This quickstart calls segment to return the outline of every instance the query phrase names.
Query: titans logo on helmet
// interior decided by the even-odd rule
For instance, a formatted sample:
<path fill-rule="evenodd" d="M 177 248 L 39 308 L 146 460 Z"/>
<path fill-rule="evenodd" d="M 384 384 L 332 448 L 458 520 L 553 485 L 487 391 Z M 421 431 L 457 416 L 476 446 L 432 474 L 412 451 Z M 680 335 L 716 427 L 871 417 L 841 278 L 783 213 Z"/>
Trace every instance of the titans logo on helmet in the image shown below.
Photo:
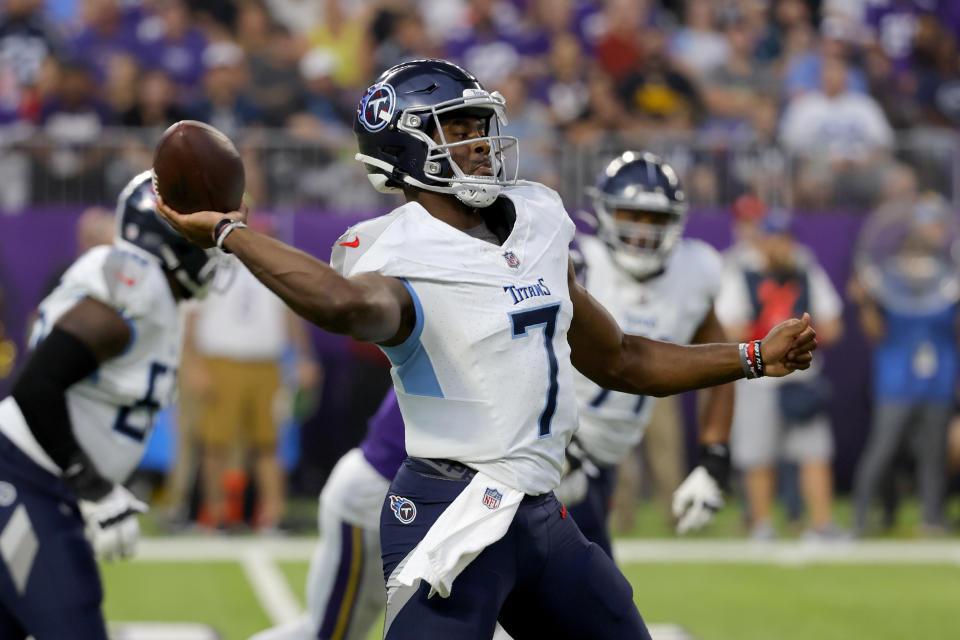
<path fill-rule="evenodd" d="M 409 499 L 391 494 L 389 497 L 390 502 L 390 506 L 398 520 L 404 524 L 409 524 L 416 518 L 416 507 Z"/>
<path fill-rule="evenodd" d="M 371 86 L 364 95 L 358 108 L 358 118 L 360 122 L 368 131 L 375 132 L 385 127 L 392 119 L 396 105 L 396 95 L 392 86 L 384 83 Z"/>

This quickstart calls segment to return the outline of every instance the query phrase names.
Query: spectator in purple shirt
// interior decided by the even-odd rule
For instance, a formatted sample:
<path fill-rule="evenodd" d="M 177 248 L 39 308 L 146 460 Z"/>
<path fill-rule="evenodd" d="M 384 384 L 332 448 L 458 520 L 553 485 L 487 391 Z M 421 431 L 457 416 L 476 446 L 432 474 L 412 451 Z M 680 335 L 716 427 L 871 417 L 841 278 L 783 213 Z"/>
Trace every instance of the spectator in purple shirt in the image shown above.
<path fill-rule="evenodd" d="M 550 53 L 553 43 L 558 38 L 573 34 L 585 51 L 591 52 L 599 30 L 599 13 L 601 9 L 601 3 L 593 0 L 529 0 L 526 4 L 527 20 L 523 45 L 526 55 L 546 58 Z"/>
<path fill-rule="evenodd" d="M 146 68 L 162 68 L 177 86 L 182 96 L 189 99 L 199 92 L 204 73 L 203 56 L 208 41 L 202 31 L 192 25 L 189 10 L 183 0 L 158 0 L 153 3 L 155 13 L 139 22 L 137 28 L 138 47 L 141 65 Z"/>
<path fill-rule="evenodd" d="M 470 0 L 472 18 L 468 27 L 454 34 L 444 45 L 446 58 L 458 61 L 471 70 L 485 85 L 495 86 L 520 67 L 522 57 L 528 53 L 521 25 L 521 16 L 516 7 L 508 2 L 489 0 Z"/>
<path fill-rule="evenodd" d="M 893 64 L 897 74 L 907 71 L 910 65 L 914 36 L 918 29 L 918 22 L 923 11 L 916 0 L 876 0 L 866 3 L 863 18 L 870 37 Z"/>
<path fill-rule="evenodd" d="M 135 30 L 136 22 L 139 12 L 131 9 L 123 10 L 116 0 L 88 0 L 83 3 L 81 28 L 70 44 L 74 55 L 86 62 L 97 82 L 101 84 L 107 79 L 111 62 L 114 57 L 121 54 L 135 54 L 138 46 Z"/>

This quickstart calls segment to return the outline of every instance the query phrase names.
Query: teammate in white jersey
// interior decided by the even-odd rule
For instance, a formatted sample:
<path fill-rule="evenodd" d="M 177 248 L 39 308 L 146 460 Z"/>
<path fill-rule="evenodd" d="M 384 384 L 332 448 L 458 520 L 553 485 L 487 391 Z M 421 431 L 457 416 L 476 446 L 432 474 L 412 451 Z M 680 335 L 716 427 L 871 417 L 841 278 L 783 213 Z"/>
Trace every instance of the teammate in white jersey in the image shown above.
<path fill-rule="evenodd" d="M 517 141 L 498 132 L 506 117 L 503 97 L 486 91 L 471 74 L 444 60 L 417 60 L 387 69 L 361 99 L 354 126 L 363 163 L 377 189 L 403 193 L 407 203 L 389 215 L 359 224 L 339 239 L 333 258 L 336 268 L 244 227 L 243 212 L 180 214 L 159 203 L 161 215 L 202 247 L 217 244 L 233 253 L 296 311 L 322 328 L 381 345 L 393 362 L 392 373 L 404 421 L 408 457 L 390 486 L 381 517 L 381 544 L 388 589 L 385 639 L 490 639 L 498 620 L 513 638 L 584 638 L 625 640 L 650 637 L 632 599 L 632 588 L 607 555 L 586 541 L 552 492 L 559 482 L 565 447 L 577 424 L 572 378 L 574 366 L 607 389 L 661 396 L 763 373 L 778 376 L 809 366 L 816 343 L 808 318 L 786 321 L 758 343 L 679 346 L 623 333 L 609 313 L 575 281 L 568 257 L 574 227 L 556 193 L 540 184 L 515 182 L 506 175 L 506 153 Z"/>
<path fill-rule="evenodd" d="M 67 270 L 56 289 L 41 303 L 31 338 L 33 351 L 15 383 L 11 395 L 0 402 L 0 639 L 21 640 L 31 634 L 36 640 L 107 640 L 101 609 L 102 591 L 94 555 L 109 559 L 133 554 L 139 531 L 136 515 L 147 508 L 121 485 L 139 462 L 151 429 L 154 414 L 172 400 L 180 353 L 181 324 L 178 302 L 201 292 L 213 276 L 215 263 L 204 250 L 192 245 L 156 215 L 150 171 L 137 175 L 119 196 L 114 244 L 88 250 Z"/>
<path fill-rule="evenodd" d="M 628 151 L 611 161 L 602 172 L 591 194 L 599 234 L 578 236 L 578 279 L 592 296 L 607 309 L 625 332 L 678 344 L 722 342 L 725 334 L 713 311 L 713 301 L 719 291 L 722 261 L 717 251 L 701 241 L 681 238 L 688 207 L 678 179 L 671 167 L 652 154 Z M 611 554 L 607 517 L 616 478 L 616 467 L 642 438 L 657 398 L 610 391 L 578 372 L 575 378 L 581 425 L 568 450 L 568 471 L 558 491 L 584 535 Z M 720 487 L 725 484 L 729 469 L 728 441 L 733 407 L 733 385 L 722 385 L 709 388 L 701 406 L 701 463 L 675 492 L 674 509 L 680 532 L 704 526 L 723 502 Z"/>

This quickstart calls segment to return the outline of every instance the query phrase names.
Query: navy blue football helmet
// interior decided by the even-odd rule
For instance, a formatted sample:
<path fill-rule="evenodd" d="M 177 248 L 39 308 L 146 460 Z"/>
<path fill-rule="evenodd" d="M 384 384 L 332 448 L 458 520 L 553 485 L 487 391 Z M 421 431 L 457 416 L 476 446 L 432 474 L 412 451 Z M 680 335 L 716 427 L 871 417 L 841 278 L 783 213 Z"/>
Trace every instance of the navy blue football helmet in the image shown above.
<path fill-rule="evenodd" d="M 610 247 L 615 263 L 636 277 L 643 279 L 663 269 L 667 258 L 682 235 L 686 219 L 687 204 L 676 173 L 656 155 L 646 152 L 627 151 L 610 162 L 599 176 L 597 186 L 588 190 L 597 219 L 599 234 Z M 617 217 L 617 210 L 641 211 L 662 214 L 662 223 L 641 222 Z"/>
<path fill-rule="evenodd" d="M 503 188 L 516 182 L 516 161 L 504 163 L 504 152 L 517 149 L 517 137 L 499 135 L 501 127 L 507 123 L 504 98 L 497 92 L 487 92 L 473 75 L 455 64 L 440 59 L 425 59 L 401 63 L 385 71 L 365 93 L 359 103 L 354 129 L 360 150 L 355 158 L 365 165 L 371 182 L 378 191 L 386 193 L 398 192 L 406 185 L 435 192 L 451 194 L 470 206 L 485 207 L 493 203 Z M 440 119 L 454 110 L 487 120 L 487 136 L 448 144 L 442 133 Z M 450 147 L 475 144 L 479 141 L 487 142 L 489 149 L 493 176 L 467 175 L 451 160 Z M 512 177 L 507 177 L 506 165 L 513 167 Z M 431 137 L 434 132 L 439 132 L 440 144 Z"/>
<path fill-rule="evenodd" d="M 202 298 L 214 277 L 219 259 L 214 249 L 206 250 L 191 243 L 157 214 L 153 171 L 148 170 L 135 176 L 120 193 L 117 205 L 114 244 L 127 250 L 131 248 L 140 255 L 147 254 L 173 275 L 184 291 L 186 297 Z"/>

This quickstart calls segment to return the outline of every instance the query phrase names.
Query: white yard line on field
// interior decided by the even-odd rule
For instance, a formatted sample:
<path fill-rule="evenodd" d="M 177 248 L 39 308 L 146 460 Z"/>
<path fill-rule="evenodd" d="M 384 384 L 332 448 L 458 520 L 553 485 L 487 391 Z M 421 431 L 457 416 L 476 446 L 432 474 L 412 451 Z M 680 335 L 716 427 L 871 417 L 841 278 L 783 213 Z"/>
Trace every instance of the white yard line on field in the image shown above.
<path fill-rule="evenodd" d="M 836 564 L 960 564 L 960 543 L 953 541 L 873 541 L 819 542 L 792 541 L 761 543 L 744 540 L 656 540 L 643 541 L 631 540 L 614 542 L 614 555 L 619 563 L 708 563 L 800 565 L 813 563 Z"/>
<path fill-rule="evenodd" d="M 620 563 L 735 563 L 791 565 L 813 563 L 846 564 L 960 564 L 960 541 L 855 541 L 839 543 L 819 543 L 795 541 L 756 543 L 745 540 L 618 540 L 614 542 L 614 555 Z M 143 561 L 201 562 L 206 561 L 242 561 L 246 553 L 254 552 L 274 561 L 308 561 L 315 545 L 314 538 L 273 538 L 171 537 L 142 539 L 136 559 Z"/>
<path fill-rule="evenodd" d="M 277 567 L 271 554 L 262 550 L 248 547 L 240 551 L 239 559 L 256 596 L 262 607 L 274 625 L 283 624 L 297 619 L 302 611 L 300 605 L 283 574 Z"/>

